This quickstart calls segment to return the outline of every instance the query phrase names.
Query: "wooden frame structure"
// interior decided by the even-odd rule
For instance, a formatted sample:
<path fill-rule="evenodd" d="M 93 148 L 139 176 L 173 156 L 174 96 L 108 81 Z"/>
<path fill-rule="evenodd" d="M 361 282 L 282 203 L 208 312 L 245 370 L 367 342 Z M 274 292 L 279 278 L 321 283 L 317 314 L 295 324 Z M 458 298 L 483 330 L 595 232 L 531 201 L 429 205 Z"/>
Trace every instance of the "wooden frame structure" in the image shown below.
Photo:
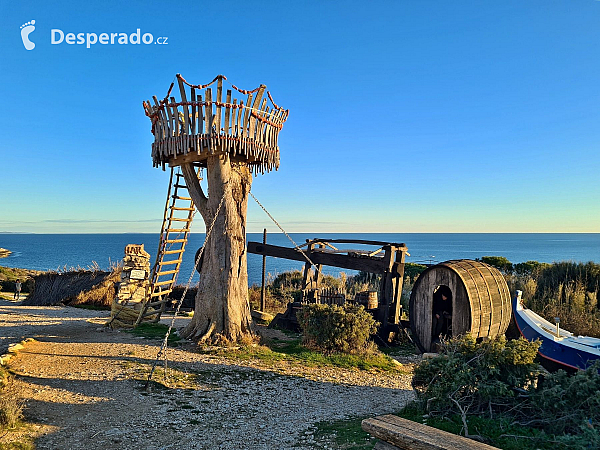
<path fill-rule="evenodd" d="M 380 299 L 376 318 L 382 325 L 379 332 L 388 332 L 397 331 L 400 320 L 401 307 L 400 302 L 403 282 L 405 257 L 407 253 L 406 244 L 377 241 L 346 239 L 323 239 L 317 238 L 295 248 L 282 247 L 258 242 L 248 242 L 248 253 L 263 255 L 305 262 L 303 282 L 303 290 L 319 289 L 322 265 L 362 271 L 382 275 L 380 287 Z M 374 250 L 358 250 L 338 249 L 332 244 L 353 244 L 379 247 Z M 312 264 L 307 261 L 307 256 L 316 266 L 316 271 L 312 273 Z"/>
<path fill-rule="evenodd" d="M 176 77 L 180 94 L 180 100 L 171 95 L 175 82 L 172 83 L 164 99 L 159 100 L 154 95 L 152 103 L 148 100 L 143 102 L 146 115 L 151 119 L 154 138 L 152 146 L 152 157 L 154 166 L 164 168 L 168 163 L 171 167 L 192 161 L 205 168 L 207 156 L 219 153 L 226 153 L 247 163 L 253 170 L 254 174 L 268 172 L 279 167 L 278 134 L 290 112 L 275 104 L 264 84 L 252 90 L 243 90 L 234 85 L 223 94 L 223 82 L 228 79 L 220 74 L 208 84 L 200 85 L 191 85 L 178 73 Z M 232 89 L 246 96 L 245 101 L 232 98 Z M 216 91 L 214 95 L 211 86 L 216 82 Z"/>

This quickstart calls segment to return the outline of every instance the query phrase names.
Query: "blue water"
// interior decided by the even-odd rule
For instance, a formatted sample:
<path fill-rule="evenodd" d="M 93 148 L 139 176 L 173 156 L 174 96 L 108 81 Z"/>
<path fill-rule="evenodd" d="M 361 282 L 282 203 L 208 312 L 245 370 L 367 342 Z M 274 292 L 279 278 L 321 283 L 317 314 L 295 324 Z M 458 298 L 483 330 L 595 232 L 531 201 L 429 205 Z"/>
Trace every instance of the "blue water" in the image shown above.
<path fill-rule="evenodd" d="M 293 233 L 292 237 L 298 245 L 312 238 L 362 239 L 405 243 L 411 256 L 407 258 L 408 262 L 433 263 L 453 259 L 473 259 L 485 256 L 503 256 L 515 263 L 531 260 L 546 262 L 570 260 L 578 262 L 592 261 L 600 263 L 600 234 L 468 234 L 457 233 L 439 234 L 411 233 L 313 234 Z M 103 270 L 122 259 L 125 244 L 144 244 L 147 251 L 154 257 L 158 244 L 159 234 L 0 234 L 0 246 L 14 252 L 10 257 L 0 259 L 0 265 L 40 270 L 54 270 L 66 267 L 87 267 L 95 261 Z M 179 277 L 180 284 L 186 282 L 192 272 L 194 253 L 204 242 L 204 234 L 191 234 Z M 284 271 L 301 268 L 303 263 L 274 258 L 267 258 L 267 272 L 273 276 Z M 260 284 L 262 261 L 261 256 L 248 254 L 249 284 Z M 268 234 L 268 243 L 291 247 L 291 242 L 281 233 Z M 262 241 L 262 233 L 248 233 L 248 240 Z M 338 274 L 341 270 L 334 268 L 324 268 L 327 273 Z M 345 247 L 360 248 L 356 244 Z M 344 270 L 348 274 L 353 272 Z"/>

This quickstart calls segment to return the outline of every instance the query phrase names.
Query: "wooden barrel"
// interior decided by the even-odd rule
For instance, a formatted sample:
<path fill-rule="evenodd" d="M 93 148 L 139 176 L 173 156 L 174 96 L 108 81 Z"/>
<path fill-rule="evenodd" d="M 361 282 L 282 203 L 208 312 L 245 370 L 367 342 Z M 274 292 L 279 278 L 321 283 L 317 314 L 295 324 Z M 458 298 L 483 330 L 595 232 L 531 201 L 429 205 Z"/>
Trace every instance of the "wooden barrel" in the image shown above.
<path fill-rule="evenodd" d="M 452 313 L 449 321 L 451 325 L 450 336 L 458 336 L 469 333 L 475 338 L 494 337 L 505 333 L 511 318 L 511 296 L 504 277 L 496 268 L 481 262 L 469 260 L 454 260 L 438 264 L 427 269 L 421 274 L 415 283 L 411 295 L 409 309 L 410 324 L 415 342 L 422 352 L 430 351 L 433 338 L 433 304 L 434 292 L 440 288 L 451 293 Z"/>
<path fill-rule="evenodd" d="M 376 309 L 378 306 L 378 295 L 377 291 L 363 291 L 355 294 L 355 301 L 363 306 L 367 309 Z"/>

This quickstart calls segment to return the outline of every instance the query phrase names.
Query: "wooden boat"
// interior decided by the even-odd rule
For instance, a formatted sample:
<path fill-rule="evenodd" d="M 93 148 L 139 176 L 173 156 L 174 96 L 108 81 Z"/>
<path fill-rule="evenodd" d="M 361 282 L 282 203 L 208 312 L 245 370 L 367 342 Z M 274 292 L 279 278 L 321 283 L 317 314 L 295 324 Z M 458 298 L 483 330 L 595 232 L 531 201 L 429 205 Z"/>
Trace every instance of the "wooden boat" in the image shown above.
<path fill-rule="evenodd" d="M 570 371 L 585 369 L 600 358 L 600 339 L 586 336 L 575 336 L 570 332 L 559 327 L 558 322 L 553 324 L 532 311 L 523 307 L 521 300 L 521 291 L 517 291 L 512 307 L 516 324 L 522 336 L 531 342 L 539 339 L 542 343 L 538 351 L 544 365 L 548 368 L 560 368 Z"/>

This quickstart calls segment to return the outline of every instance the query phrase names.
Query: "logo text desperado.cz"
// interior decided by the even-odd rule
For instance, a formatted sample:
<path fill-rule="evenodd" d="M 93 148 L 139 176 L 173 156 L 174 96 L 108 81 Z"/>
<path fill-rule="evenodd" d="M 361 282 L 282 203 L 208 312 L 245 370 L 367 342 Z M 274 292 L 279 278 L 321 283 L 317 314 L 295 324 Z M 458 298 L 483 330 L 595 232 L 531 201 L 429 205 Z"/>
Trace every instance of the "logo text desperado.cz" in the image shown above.
<path fill-rule="evenodd" d="M 68 44 L 86 44 L 87 49 L 97 43 L 105 45 L 124 44 L 151 44 L 155 42 L 163 45 L 167 44 L 167 37 L 159 37 L 155 40 L 152 33 L 145 33 L 142 35 L 139 27 L 135 32 L 128 35 L 127 33 L 100 33 L 99 35 L 95 33 L 65 33 L 59 29 L 51 29 L 51 44 L 57 45 L 64 42 Z"/>

